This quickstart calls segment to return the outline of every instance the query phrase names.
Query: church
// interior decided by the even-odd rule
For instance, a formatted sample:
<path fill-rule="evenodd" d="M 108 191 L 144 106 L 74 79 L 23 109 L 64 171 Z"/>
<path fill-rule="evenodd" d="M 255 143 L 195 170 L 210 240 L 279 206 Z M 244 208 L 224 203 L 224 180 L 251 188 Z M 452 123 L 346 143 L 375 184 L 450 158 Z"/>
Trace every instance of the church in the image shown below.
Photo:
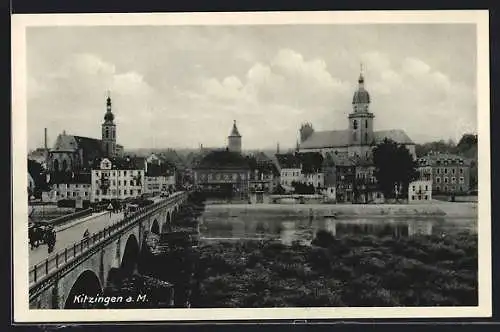
<path fill-rule="evenodd" d="M 52 149 L 49 150 L 47 163 L 50 173 L 85 173 L 89 172 L 95 159 L 105 157 L 120 157 L 123 153 L 123 146 L 116 144 L 116 125 L 114 121 L 114 115 L 112 111 L 112 104 L 111 99 L 108 95 L 106 102 L 106 111 L 104 117 L 104 121 L 101 126 L 102 132 L 102 138 L 98 139 L 80 136 L 70 135 L 64 131 L 58 136 Z"/>
<path fill-rule="evenodd" d="M 406 147 L 415 160 L 416 156 L 415 151 L 415 144 L 403 130 L 397 129 L 378 131 L 374 130 L 374 121 L 375 115 L 369 110 L 370 100 L 370 95 L 364 85 L 364 77 L 361 71 L 358 81 L 358 88 L 354 93 L 352 101 L 352 111 L 348 116 L 348 124 L 347 129 L 341 130 L 319 131 L 314 131 L 313 126 L 309 123 L 303 124 L 300 129 L 300 142 L 298 145 L 299 152 L 320 152 L 324 157 L 331 155 L 346 157 L 357 157 L 363 159 L 371 159 L 373 148 L 386 138 L 391 140 Z"/>

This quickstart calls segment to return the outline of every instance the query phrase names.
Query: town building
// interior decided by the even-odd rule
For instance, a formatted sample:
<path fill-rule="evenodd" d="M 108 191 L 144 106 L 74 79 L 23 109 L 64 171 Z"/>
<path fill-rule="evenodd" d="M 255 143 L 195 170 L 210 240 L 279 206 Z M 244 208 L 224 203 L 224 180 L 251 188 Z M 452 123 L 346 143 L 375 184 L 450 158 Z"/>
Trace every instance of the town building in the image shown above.
<path fill-rule="evenodd" d="M 251 172 L 249 158 L 244 157 L 241 153 L 241 136 L 236 126 L 235 121 L 230 135 L 228 138 L 228 146 L 223 149 L 213 150 L 207 153 L 205 152 L 202 158 L 196 164 L 193 168 L 195 186 L 205 194 L 209 198 L 242 201 L 240 200 L 248 201 L 249 197 L 249 183 Z"/>
<path fill-rule="evenodd" d="M 386 138 L 405 146 L 413 157 L 416 158 L 415 149 L 415 144 L 409 137 L 404 130 L 398 129 L 378 131 L 374 131 L 374 121 L 375 115 L 369 110 L 370 100 L 370 95 L 365 88 L 363 74 L 361 73 L 358 80 L 358 88 L 355 92 L 352 101 L 352 111 L 348 116 L 348 124 L 347 129 L 342 130 L 322 131 L 314 131 L 312 124 L 308 123 L 302 125 L 300 131 L 300 142 L 298 146 L 300 152 L 319 152 L 324 156 L 329 155 L 342 155 L 351 157 L 356 156 L 369 158 L 374 147 Z"/>
<path fill-rule="evenodd" d="M 464 194 L 469 192 L 470 188 L 470 170 L 471 161 L 460 156 L 446 153 L 432 153 L 417 160 L 421 172 L 431 172 L 432 190 L 434 194 Z"/>
<path fill-rule="evenodd" d="M 227 149 L 223 150 L 216 150 L 211 152 L 207 155 L 194 167 L 195 185 L 209 197 L 214 198 L 243 200 L 248 199 L 250 172 L 248 160 L 240 154 L 236 152 L 232 152 Z"/>
<path fill-rule="evenodd" d="M 62 200 L 75 200 L 80 198 L 85 201 L 91 201 L 91 195 L 92 193 L 90 173 L 72 173 L 70 174 L 55 174 L 50 176 L 49 181 L 51 188 L 50 192 L 48 194 L 49 200 L 59 201 Z"/>
<path fill-rule="evenodd" d="M 408 203 L 421 203 L 430 202 L 432 199 L 432 180 L 424 179 L 419 179 L 409 183 L 408 190 Z"/>
<path fill-rule="evenodd" d="M 139 158 L 127 157 L 125 158 L 102 158 L 96 161 L 95 165 L 92 169 L 91 174 L 91 189 L 92 187 L 91 201 L 95 202 L 117 200 L 123 200 L 129 198 L 134 198 L 140 196 L 144 193 L 145 185 L 145 172 L 144 167 L 140 168 L 144 161 L 144 158 Z"/>
<path fill-rule="evenodd" d="M 252 204 L 265 203 L 269 203 L 270 199 L 269 200 L 270 195 L 274 192 L 279 184 L 279 171 L 272 159 L 262 152 L 259 152 L 250 156 L 249 164 L 251 171 L 250 170 L 249 189 L 250 201 Z"/>
<path fill-rule="evenodd" d="M 175 190 L 176 180 L 176 174 L 175 165 L 174 165 L 161 155 L 158 155 L 153 153 L 145 159 L 145 193 L 153 194 L 154 195 L 171 191 Z"/>
<path fill-rule="evenodd" d="M 324 176 L 324 184 L 323 188 L 321 192 L 325 198 L 325 201 L 329 203 L 335 203 L 337 200 L 337 192 L 336 188 L 337 186 L 336 169 L 335 165 L 332 164 L 325 160 L 322 167 L 323 172 Z"/>
<path fill-rule="evenodd" d="M 276 156 L 279 167 L 280 175 L 280 183 L 283 188 L 286 192 L 293 192 L 294 190 L 293 183 L 303 183 L 302 164 L 300 159 L 296 154 L 288 153 L 286 154 L 277 154 Z"/>

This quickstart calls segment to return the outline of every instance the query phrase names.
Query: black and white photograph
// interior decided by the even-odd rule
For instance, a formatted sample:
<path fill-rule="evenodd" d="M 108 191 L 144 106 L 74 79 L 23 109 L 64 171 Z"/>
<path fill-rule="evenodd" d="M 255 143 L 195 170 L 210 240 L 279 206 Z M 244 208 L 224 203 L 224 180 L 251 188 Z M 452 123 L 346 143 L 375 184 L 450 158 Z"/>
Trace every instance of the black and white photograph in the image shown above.
<path fill-rule="evenodd" d="M 13 15 L 13 51 L 14 283 L 14 316 L 18 321 L 207 320 L 217 319 L 467 317 L 491 317 L 488 11 L 343 12 L 25 15 Z"/>

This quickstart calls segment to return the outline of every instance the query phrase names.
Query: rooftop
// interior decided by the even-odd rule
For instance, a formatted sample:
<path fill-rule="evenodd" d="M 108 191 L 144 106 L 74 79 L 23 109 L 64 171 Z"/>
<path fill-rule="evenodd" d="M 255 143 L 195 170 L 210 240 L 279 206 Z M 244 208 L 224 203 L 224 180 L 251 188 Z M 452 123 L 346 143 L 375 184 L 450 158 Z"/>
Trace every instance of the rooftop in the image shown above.
<path fill-rule="evenodd" d="M 197 169 L 211 169 L 232 168 L 249 169 L 249 162 L 248 158 L 243 157 L 240 153 L 230 151 L 226 149 L 224 150 L 216 150 L 212 151 L 203 157 L 197 164 L 194 168 Z"/>
<path fill-rule="evenodd" d="M 349 145 L 349 130 L 333 130 L 331 131 L 323 131 L 313 132 L 305 141 L 300 144 L 300 149 L 309 149 L 328 148 L 345 147 Z M 375 145 L 381 142 L 386 138 L 390 139 L 400 144 L 414 144 L 405 131 L 398 129 L 389 130 L 375 131 L 374 133 Z"/>

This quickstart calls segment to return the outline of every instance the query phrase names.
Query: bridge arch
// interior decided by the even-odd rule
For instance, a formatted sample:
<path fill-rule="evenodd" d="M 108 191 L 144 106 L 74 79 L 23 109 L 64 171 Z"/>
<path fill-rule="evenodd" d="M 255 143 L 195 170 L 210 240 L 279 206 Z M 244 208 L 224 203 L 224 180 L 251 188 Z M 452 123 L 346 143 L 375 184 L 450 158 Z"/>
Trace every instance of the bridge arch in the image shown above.
<path fill-rule="evenodd" d="M 137 271 L 137 267 L 139 258 L 140 250 L 138 241 L 135 235 L 131 234 L 128 238 L 126 242 L 125 248 L 121 260 L 120 268 L 125 275 L 131 274 Z"/>
<path fill-rule="evenodd" d="M 91 308 L 93 304 L 89 304 L 85 299 L 85 295 L 90 296 L 102 295 L 102 286 L 100 281 L 97 275 L 91 270 L 84 270 L 79 276 L 75 282 L 74 282 L 68 295 L 66 298 L 64 306 L 65 309 L 82 309 Z"/>
<path fill-rule="evenodd" d="M 150 232 L 155 234 L 158 235 L 160 234 L 160 226 L 157 220 L 155 218 L 153 222 L 151 225 L 151 227 Z"/>

